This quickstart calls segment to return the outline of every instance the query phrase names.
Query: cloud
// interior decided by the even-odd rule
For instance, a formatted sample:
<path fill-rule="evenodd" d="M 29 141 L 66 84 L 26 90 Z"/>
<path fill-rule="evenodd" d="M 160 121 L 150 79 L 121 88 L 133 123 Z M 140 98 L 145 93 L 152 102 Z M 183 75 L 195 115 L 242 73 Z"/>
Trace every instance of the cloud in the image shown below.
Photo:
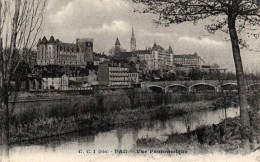
<path fill-rule="evenodd" d="M 171 35 L 172 34 L 166 33 L 154 32 L 146 31 L 148 30 L 143 30 L 140 32 L 142 36 L 157 37 L 167 37 Z"/>
<path fill-rule="evenodd" d="M 94 33 L 98 34 L 106 32 L 114 32 L 112 33 L 118 32 L 123 33 L 130 32 L 131 30 L 131 26 L 126 22 L 122 20 L 115 20 L 110 23 L 111 24 L 104 23 L 101 28 L 97 28 L 89 27 L 82 30 L 85 32 L 90 33 Z"/>
<path fill-rule="evenodd" d="M 227 35 L 221 34 L 211 35 L 208 37 L 204 36 L 209 33 L 204 30 L 204 23 L 195 25 L 188 23 L 175 25 L 175 24 L 167 28 L 163 27 L 155 27 L 152 23 L 152 19 L 156 19 L 157 15 L 141 14 L 137 12 L 133 12 L 133 3 L 128 0 L 50 0 L 46 9 L 44 26 L 43 31 L 43 35 L 49 37 L 52 35 L 64 42 L 75 42 L 75 38 L 92 38 L 95 40 L 94 49 L 97 52 L 106 52 L 113 46 L 116 39 L 118 37 L 122 46 L 125 48 L 129 49 L 131 34 L 131 26 L 134 26 L 138 49 L 144 49 L 152 46 L 154 42 L 161 45 L 166 48 L 171 45 L 175 53 L 179 54 L 186 53 L 193 53 L 196 51 L 206 60 L 216 60 L 217 63 L 224 65 L 227 67 L 234 67 L 233 62 L 231 44 L 230 42 L 220 41 Z M 245 67 L 249 67 L 253 63 L 259 63 L 259 53 L 253 57 L 242 53 L 255 53 L 251 52 L 241 51 Z M 252 40 L 248 44 L 253 45 L 252 49 L 260 50 L 260 44 L 258 40 Z"/>
<path fill-rule="evenodd" d="M 198 38 L 200 39 L 196 38 L 187 36 L 183 36 L 179 38 L 178 41 L 180 42 L 184 42 L 196 44 L 204 46 L 223 46 L 224 44 L 225 43 L 219 41 L 208 39 L 210 38 L 202 38 L 204 39 Z"/>
<path fill-rule="evenodd" d="M 52 12 L 49 18 L 52 23 L 59 23 L 57 24 L 67 23 L 74 20 L 74 19 L 81 18 L 85 17 L 86 18 L 81 20 L 84 21 L 88 21 L 91 17 L 102 16 L 106 16 L 106 13 L 110 13 L 117 10 L 124 10 L 130 7 L 127 1 L 123 0 L 74 0 L 66 3 L 66 5 L 65 5 L 53 2 L 48 5 L 48 9 L 51 9 L 53 4 L 58 5 L 62 5 L 57 7 L 61 8 L 55 12 Z"/>

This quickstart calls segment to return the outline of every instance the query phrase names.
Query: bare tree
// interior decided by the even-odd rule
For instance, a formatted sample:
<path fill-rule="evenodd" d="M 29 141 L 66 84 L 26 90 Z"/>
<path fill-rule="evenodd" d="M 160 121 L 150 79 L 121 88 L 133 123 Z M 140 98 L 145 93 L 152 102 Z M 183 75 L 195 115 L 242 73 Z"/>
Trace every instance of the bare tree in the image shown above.
<path fill-rule="evenodd" d="M 1 93 L 0 96 L 2 119 L 1 126 L 1 130 L 2 134 L 1 137 L 3 145 L 8 145 L 9 141 L 9 118 L 11 111 L 8 104 L 10 96 L 13 95 L 13 88 L 11 84 L 15 72 L 22 58 L 22 56 L 28 54 L 24 52 L 32 49 L 36 44 L 36 39 L 39 34 L 42 27 L 43 20 L 44 16 L 44 12 L 46 5 L 46 0 L 16 0 L 12 1 L 6 0 L 0 0 L 0 64 L 0 75 L 1 79 L 0 84 L 0 89 Z"/>
<path fill-rule="evenodd" d="M 231 41 L 233 56 L 235 64 L 238 87 L 240 102 L 240 109 L 241 113 L 240 117 L 241 121 L 241 134 L 244 144 L 248 144 L 249 135 L 251 130 L 248 112 L 249 110 L 246 93 L 246 87 L 245 82 L 242 62 L 240 52 L 240 47 L 248 47 L 245 41 L 241 37 L 246 35 L 250 37 L 255 37 L 256 39 L 259 35 L 259 26 L 260 14 L 259 10 L 260 0 L 133 0 L 133 2 L 143 4 L 141 9 L 137 8 L 136 12 L 142 10 L 143 13 L 147 13 L 158 14 L 159 16 L 155 23 L 168 26 L 170 24 L 176 23 L 177 24 L 185 22 L 194 22 L 195 25 L 199 20 L 208 19 L 213 18 L 211 25 L 206 25 L 206 29 L 211 33 L 215 33 L 217 31 L 222 31 L 229 34 Z"/>

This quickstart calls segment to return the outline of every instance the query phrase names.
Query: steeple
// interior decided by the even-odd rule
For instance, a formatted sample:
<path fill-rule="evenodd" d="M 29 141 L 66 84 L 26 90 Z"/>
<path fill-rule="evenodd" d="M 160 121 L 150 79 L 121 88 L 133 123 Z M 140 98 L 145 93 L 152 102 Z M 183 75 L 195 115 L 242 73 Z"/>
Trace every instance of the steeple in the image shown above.
<path fill-rule="evenodd" d="M 136 41 L 134 33 L 134 29 L 132 26 L 132 35 L 130 43 L 130 51 L 132 52 L 136 50 Z"/>
<path fill-rule="evenodd" d="M 154 46 L 153 44 L 152 50 L 157 50 L 157 45 L 154 41 Z"/>
<path fill-rule="evenodd" d="M 132 26 L 132 38 L 134 38 L 134 28 Z"/>
<path fill-rule="evenodd" d="M 115 44 L 115 46 L 120 46 L 120 43 L 118 37 L 117 38 Z"/>
<path fill-rule="evenodd" d="M 119 56 L 121 52 L 120 43 L 118 37 L 117 38 L 115 44 L 114 56 Z"/>

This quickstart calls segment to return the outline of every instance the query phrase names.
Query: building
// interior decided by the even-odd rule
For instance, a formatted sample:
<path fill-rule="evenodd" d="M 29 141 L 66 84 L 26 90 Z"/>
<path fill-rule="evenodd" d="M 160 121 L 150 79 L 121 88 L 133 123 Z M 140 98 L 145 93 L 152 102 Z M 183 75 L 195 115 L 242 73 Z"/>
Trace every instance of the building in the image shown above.
<path fill-rule="evenodd" d="M 189 68 L 196 67 L 200 67 L 202 60 L 198 55 L 196 52 L 193 54 L 187 54 L 177 55 L 173 55 L 173 62 L 174 64 L 184 66 Z"/>
<path fill-rule="evenodd" d="M 216 67 L 216 64 L 212 64 L 214 65 L 201 65 L 200 69 L 202 72 L 211 73 L 224 73 L 228 70 L 227 69 L 223 68 L 221 68 L 217 65 Z"/>
<path fill-rule="evenodd" d="M 100 86 L 109 86 L 124 87 L 128 87 L 129 85 L 129 68 L 124 65 L 120 64 L 122 63 L 117 63 L 113 62 L 113 63 L 104 62 L 99 65 L 98 72 L 98 81 Z"/>
<path fill-rule="evenodd" d="M 139 60 L 142 61 L 148 61 L 152 60 L 151 54 L 151 50 L 146 50 L 148 49 L 144 50 L 139 50 L 135 51 L 136 56 L 137 55 Z"/>
<path fill-rule="evenodd" d="M 49 74 L 42 76 L 43 83 L 42 86 L 43 84 L 43 89 L 47 89 L 64 90 L 68 90 L 69 88 L 69 77 L 64 73 L 57 73 L 55 74 Z"/>
<path fill-rule="evenodd" d="M 139 83 L 139 74 L 135 66 L 130 66 L 128 76 L 130 85 L 131 84 L 135 84 Z"/>
<path fill-rule="evenodd" d="M 166 66 L 171 67 L 173 67 L 174 66 L 173 61 L 173 53 L 171 53 L 167 52 L 171 50 L 169 50 L 167 51 L 163 49 L 160 45 L 156 45 L 156 43 L 154 43 L 152 50 L 152 51 L 153 69 L 161 69 Z"/>
<path fill-rule="evenodd" d="M 28 76 L 27 82 L 26 80 L 25 85 L 22 85 L 21 88 L 23 90 L 31 90 L 29 91 L 42 90 L 43 88 L 43 84 L 42 86 L 43 81 L 42 78 L 38 77 L 39 76 L 34 76 L 30 74 Z"/>
<path fill-rule="evenodd" d="M 121 45 L 119 39 L 117 38 L 115 43 L 114 56 L 119 56 L 121 52 L 121 46 L 120 48 Z"/>
<path fill-rule="evenodd" d="M 201 65 L 202 60 L 198 55 L 197 53 L 191 54 L 186 54 L 178 55 L 174 54 L 174 53 L 171 46 L 166 50 L 161 46 L 154 43 L 153 47 L 145 50 L 137 50 L 136 47 L 136 41 L 134 33 L 134 28 L 132 28 L 132 35 L 130 43 L 130 51 L 128 52 L 123 52 L 120 47 L 121 45 L 118 38 L 116 40 L 115 45 L 114 58 L 119 61 L 124 62 L 132 62 L 137 63 L 138 61 L 142 64 L 146 64 L 143 66 L 143 72 L 146 72 L 154 70 L 176 70 L 177 67 L 181 67 L 178 69 L 184 69 L 187 71 L 194 67 L 200 67 Z"/>
<path fill-rule="evenodd" d="M 173 53 L 171 48 L 170 46 L 168 50 L 164 50 L 161 46 L 154 43 L 153 47 L 151 49 L 141 50 L 137 50 L 134 52 L 135 54 L 141 62 L 145 62 L 147 66 L 147 70 L 157 70 L 166 68 L 172 68 L 174 67 L 173 60 Z"/>
<path fill-rule="evenodd" d="M 94 66 L 98 66 L 101 62 L 100 56 L 98 55 L 94 55 L 93 58 L 93 64 Z"/>
<path fill-rule="evenodd" d="M 94 85 L 98 85 L 98 79 L 97 72 L 94 70 L 89 70 L 89 75 L 87 77 L 87 83 L 92 86 Z"/>
<path fill-rule="evenodd" d="M 94 58 L 93 65 L 96 66 L 97 66 L 101 63 L 106 61 L 110 61 L 110 58 L 104 54 L 94 54 Z"/>
<path fill-rule="evenodd" d="M 64 43 L 60 41 L 57 38 L 56 41 L 52 35 L 48 41 L 44 36 L 43 39 L 39 39 L 37 46 L 37 64 L 40 65 L 69 65 L 82 66 L 86 66 L 88 62 L 93 62 L 93 39 L 86 38 L 80 39 L 76 39 L 76 44 L 72 43 Z"/>

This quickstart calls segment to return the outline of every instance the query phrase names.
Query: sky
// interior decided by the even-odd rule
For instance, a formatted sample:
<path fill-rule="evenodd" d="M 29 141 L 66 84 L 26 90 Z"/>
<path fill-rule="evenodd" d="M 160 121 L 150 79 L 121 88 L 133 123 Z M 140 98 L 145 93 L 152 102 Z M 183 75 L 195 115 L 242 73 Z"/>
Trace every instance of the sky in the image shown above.
<path fill-rule="evenodd" d="M 207 20 L 199 21 L 195 26 L 193 23 L 173 24 L 168 27 L 159 26 L 153 23 L 153 19 L 157 19 L 158 15 L 144 14 L 137 12 L 133 12 L 135 7 L 139 9 L 140 5 L 133 4 L 130 0 L 49 0 L 45 13 L 45 21 L 41 36 L 45 36 L 48 38 L 52 35 L 63 42 L 75 43 L 76 38 L 94 38 L 94 52 L 104 52 L 107 54 L 109 49 L 113 47 L 116 39 L 118 37 L 121 43 L 121 47 L 130 50 L 130 42 L 132 27 L 134 27 L 135 36 L 137 41 L 137 49 L 146 49 L 146 47 L 151 47 L 155 43 L 159 44 L 166 49 L 171 46 L 175 54 L 192 54 L 196 52 L 204 59 L 206 64 L 218 63 L 222 67 L 234 72 L 234 66 L 231 45 L 228 35 L 220 32 L 215 33 L 214 35 L 210 34 L 204 29 L 205 25 L 210 23 L 213 21 Z M 258 65 L 260 61 L 260 41 L 255 39 L 249 39 L 248 42 L 252 45 L 251 47 L 259 52 L 242 49 L 241 51 L 245 72 L 260 72 L 260 65 Z"/>

